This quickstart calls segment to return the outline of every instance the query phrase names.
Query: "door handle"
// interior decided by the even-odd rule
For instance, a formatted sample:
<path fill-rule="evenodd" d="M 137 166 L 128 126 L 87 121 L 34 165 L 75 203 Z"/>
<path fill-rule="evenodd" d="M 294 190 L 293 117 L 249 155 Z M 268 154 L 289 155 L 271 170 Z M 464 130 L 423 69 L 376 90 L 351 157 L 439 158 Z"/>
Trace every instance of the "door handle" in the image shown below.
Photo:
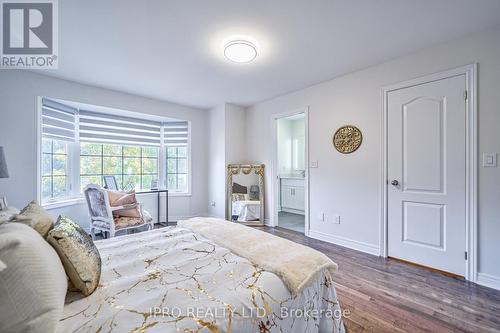
<path fill-rule="evenodd" d="M 399 184 L 398 180 L 392 180 L 391 183 L 391 185 L 396 186 L 400 185 Z"/>

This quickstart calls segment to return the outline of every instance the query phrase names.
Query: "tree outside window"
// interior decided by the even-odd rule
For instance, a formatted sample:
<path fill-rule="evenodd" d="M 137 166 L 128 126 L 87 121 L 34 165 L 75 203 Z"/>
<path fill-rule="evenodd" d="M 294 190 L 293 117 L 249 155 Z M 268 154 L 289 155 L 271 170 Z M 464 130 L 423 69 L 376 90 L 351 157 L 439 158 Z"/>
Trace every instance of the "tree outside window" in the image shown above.
<path fill-rule="evenodd" d="M 104 176 L 115 176 L 119 188 L 123 190 L 137 190 L 150 189 L 152 181 L 158 177 L 158 148 L 154 147 L 127 146 L 123 145 L 90 143 L 81 143 L 80 164 L 80 183 L 81 191 L 88 184 L 97 184 L 103 186 L 105 185 L 103 179 Z"/>
<path fill-rule="evenodd" d="M 42 173 L 41 196 L 42 202 L 46 202 L 68 196 L 68 181 L 67 177 L 68 163 L 68 142 L 43 138 L 42 143 Z"/>
<path fill-rule="evenodd" d="M 167 165 L 167 188 L 174 192 L 188 192 L 188 152 L 186 146 L 180 146 L 176 147 L 167 147 L 166 161 Z"/>

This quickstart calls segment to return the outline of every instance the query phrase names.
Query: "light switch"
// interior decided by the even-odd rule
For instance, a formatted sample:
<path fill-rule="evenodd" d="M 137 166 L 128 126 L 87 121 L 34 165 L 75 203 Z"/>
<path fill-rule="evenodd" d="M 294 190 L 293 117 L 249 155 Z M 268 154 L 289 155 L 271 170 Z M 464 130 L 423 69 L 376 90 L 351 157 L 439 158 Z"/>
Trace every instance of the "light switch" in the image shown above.
<path fill-rule="evenodd" d="M 497 153 L 483 153 L 483 167 L 497 167 Z"/>
<path fill-rule="evenodd" d="M 318 168 L 318 162 L 316 159 L 315 161 L 311 161 L 311 168 Z"/>

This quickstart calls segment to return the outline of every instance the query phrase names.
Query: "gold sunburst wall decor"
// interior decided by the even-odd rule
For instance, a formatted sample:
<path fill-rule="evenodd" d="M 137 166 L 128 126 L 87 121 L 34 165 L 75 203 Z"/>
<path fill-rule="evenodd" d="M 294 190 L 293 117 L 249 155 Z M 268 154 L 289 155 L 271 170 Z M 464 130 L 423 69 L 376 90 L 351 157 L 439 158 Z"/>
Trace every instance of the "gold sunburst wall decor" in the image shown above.
<path fill-rule="evenodd" d="M 356 126 L 350 125 L 346 125 L 339 128 L 335 133 L 333 137 L 333 144 L 336 150 L 344 154 L 348 154 L 353 152 L 357 150 L 360 146 L 362 142 L 363 137 L 361 132 Z"/>

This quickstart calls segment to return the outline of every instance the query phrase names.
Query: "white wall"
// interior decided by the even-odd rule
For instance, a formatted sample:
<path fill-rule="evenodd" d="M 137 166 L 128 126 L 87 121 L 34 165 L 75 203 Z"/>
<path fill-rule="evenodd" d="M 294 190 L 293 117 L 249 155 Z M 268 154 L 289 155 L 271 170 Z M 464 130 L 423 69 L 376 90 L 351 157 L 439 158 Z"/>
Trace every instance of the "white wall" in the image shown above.
<path fill-rule="evenodd" d="M 208 210 L 211 217 L 225 218 L 226 192 L 226 166 L 229 164 L 244 163 L 246 154 L 246 123 L 245 108 L 232 104 L 227 103 L 214 107 L 209 112 L 209 131 L 210 135 L 209 146 L 210 155 L 209 162 L 208 188 L 210 205 Z"/>
<path fill-rule="evenodd" d="M 232 104 L 225 104 L 225 114 L 226 118 L 225 125 L 226 140 L 225 138 L 226 150 L 226 164 L 237 164 L 246 162 L 246 131 L 247 133 L 246 123 L 245 108 Z"/>
<path fill-rule="evenodd" d="M 35 150 L 36 134 L 36 96 L 44 96 L 78 102 L 155 115 L 190 120 L 192 125 L 192 196 L 182 197 L 171 197 L 169 203 L 169 220 L 207 214 L 207 141 L 208 137 L 207 126 L 208 117 L 207 111 L 151 99 L 99 88 L 41 75 L 23 70 L 1 70 L 0 75 L 0 145 L 5 147 L 10 175 L 9 179 L 0 179 L 0 193 L 7 195 L 10 205 L 22 208 L 31 200 L 36 198 L 36 154 Z M 75 218 L 82 226 L 87 227 L 88 221 L 86 205 L 82 204 L 50 211 L 55 215 L 63 213 Z M 155 217 L 156 215 L 156 196 L 149 198 L 142 196 L 141 200 Z"/>
<path fill-rule="evenodd" d="M 383 86 L 440 71 L 473 63 L 479 63 L 479 153 L 500 151 L 500 38 L 500 27 L 491 30 L 438 46 L 351 74 L 258 104 L 247 109 L 247 127 L 252 128 L 252 132 L 247 132 L 247 144 L 248 158 L 272 165 L 272 127 L 270 115 L 309 106 L 309 143 L 310 161 L 319 161 L 319 168 L 310 169 L 310 206 L 311 228 L 313 234 L 369 251 L 378 252 L 380 224 L 380 200 L 381 148 L 382 132 L 381 128 L 382 108 L 381 90 Z M 500 287 L 500 267 L 498 258 L 500 251 L 500 168 L 485 168 L 479 167 L 479 271 L 486 276 L 497 278 Z M 332 146 L 332 135 L 338 127 L 346 124 L 356 124 L 364 134 L 363 144 L 357 152 L 347 155 L 337 153 Z M 334 213 L 341 215 L 341 223 L 321 222 L 316 218 L 321 211 L 331 217 Z M 271 195 L 267 187 L 266 216 L 269 216 Z M 267 179 L 271 178 L 271 168 L 267 168 Z"/>
<path fill-rule="evenodd" d="M 213 217 L 224 218 L 225 216 L 225 172 L 226 163 L 225 148 L 225 105 L 220 105 L 213 108 L 209 111 L 209 144 L 208 187 L 208 199 L 211 204 L 209 207 L 209 215 Z"/>

